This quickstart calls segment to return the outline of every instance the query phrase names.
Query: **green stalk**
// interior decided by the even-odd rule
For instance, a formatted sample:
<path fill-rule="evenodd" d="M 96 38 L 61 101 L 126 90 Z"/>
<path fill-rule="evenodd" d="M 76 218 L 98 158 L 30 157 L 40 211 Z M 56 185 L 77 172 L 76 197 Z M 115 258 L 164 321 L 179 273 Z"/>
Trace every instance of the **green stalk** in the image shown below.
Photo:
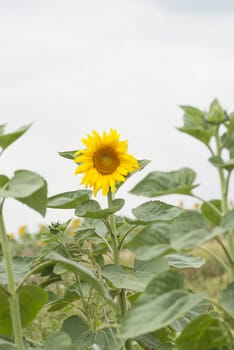
<path fill-rule="evenodd" d="M 16 290 L 16 286 L 14 278 L 12 262 L 9 244 L 8 238 L 5 227 L 4 223 L 2 209 L 1 205 L 0 212 L 0 232 L 2 248 L 5 264 L 7 276 L 8 283 L 9 301 L 11 316 L 13 330 L 14 338 L 15 343 L 18 350 L 24 350 L 23 335 L 21 321 L 20 312 L 20 308 L 18 294 Z"/>
<path fill-rule="evenodd" d="M 224 168 L 218 167 L 219 179 L 220 179 L 221 195 L 221 199 L 222 215 L 224 215 L 228 212 L 229 208 L 228 203 L 228 192 L 230 177 L 230 171 L 226 177 L 225 175 Z M 228 245 L 228 249 L 227 250 L 231 259 L 232 260 L 229 259 L 230 266 L 230 270 L 229 274 L 230 276 L 230 280 L 233 281 L 234 279 L 234 232 L 232 231 L 228 233 L 228 239 L 227 241 Z M 221 158 L 222 154 L 223 145 L 222 144 L 219 133 L 219 127 L 217 127 L 215 138 L 216 142 L 216 148 L 217 156 Z"/>
<path fill-rule="evenodd" d="M 111 238 L 112 242 L 113 258 L 115 264 L 119 266 L 120 266 L 120 248 L 116 226 L 116 221 L 115 216 L 116 215 L 112 214 L 109 217 L 109 222 Z M 127 310 L 126 300 L 125 289 L 121 289 L 119 294 L 118 297 L 118 303 L 120 308 L 121 316 L 124 316 Z M 108 208 L 112 207 L 113 197 L 110 189 L 107 196 L 108 200 Z M 128 339 L 125 344 L 125 349 L 128 350 L 132 350 L 132 343 L 131 339 Z"/>

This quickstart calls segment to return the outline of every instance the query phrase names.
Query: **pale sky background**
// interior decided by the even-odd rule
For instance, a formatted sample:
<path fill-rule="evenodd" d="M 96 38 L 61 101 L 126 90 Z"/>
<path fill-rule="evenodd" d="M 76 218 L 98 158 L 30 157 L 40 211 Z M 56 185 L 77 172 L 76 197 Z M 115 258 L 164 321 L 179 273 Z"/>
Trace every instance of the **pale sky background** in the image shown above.
<path fill-rule="evenodd" d="M 83 148 L 80 139 L 94 129 L 101 131 L 116 127 L 123 137 L 129 139 L 129 152 L 139 159 L 143 158 L 152 159 L 151 164 L 122 187 L 121 193 L 129 202 L 125 209 L 125 213 L 146 199 L 127 194 L 128 190 L 151 170 L 170 171 L 187 165 L 197 171 L 197 180 L 201 185 L 197 193 L 206 198 L 213 198 L 219 195 L 218 179 L 215 171 L 207 161 L 208 154 L 203 145 L 188 136 L 177 131 L 175 127 L 182 125 L 182 112 L 178 105 L 189 104 L 206 110 L 215 96 L 229 112 L 234 110 L 234 47 L 233 43 L 234 27 L 234 1 L 221 0 L 64 0 L 0 0 L 0 107 L 1 123 L 8 123 L 8 131 L 34 121 L 32 128 L 6 151 L 0 160 L 2 173 L 12 176 L 15 169 L 29 169 L 40 173 L 48 181 L 49 195 L 80 188 L 80 177 L 74 176 L 75 163 L 58 156 L 58 151 Z M 7 232 L 16 232 L 18 227 L 23 224 L 33 230 L 41 223 L 67 219 L 73 216 L 73 211 L 48 210 L 46 220 L 25 206 L 9 199 L 5 209 Z M 178 202 L 182 198 L 178 196 L 174 200 Z M 185 198 L 185 204 L 190 202 Z"/>

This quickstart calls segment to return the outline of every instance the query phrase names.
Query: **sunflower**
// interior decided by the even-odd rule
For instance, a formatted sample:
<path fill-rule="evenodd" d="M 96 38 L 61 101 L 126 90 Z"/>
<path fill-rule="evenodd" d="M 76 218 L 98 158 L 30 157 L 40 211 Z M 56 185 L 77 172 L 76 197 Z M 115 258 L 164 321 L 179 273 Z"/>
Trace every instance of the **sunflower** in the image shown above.
<path fill-rule="evenodd" d="M 79 164 L 74 174 L 84 174 L 81 183 L 88 187 L 93 188 L 94 194 L 95 196 L 100 189 L 103 195 L 107 195 L 108 191 L 115 192 L 116 187 L 116 183 L 125 181 L 126 176 L 131 172 L 136 170 L 139 168 L 138 161 L 132 156 L 127 153 L 128 144 L 127 140 L 120 141 L 120 134 L 118 134 L 116 130 L 110 129 L 110 133 L 103 132 L 102 136 L 94 130 L 91 135 L 88 134 L 86 139 L 82 139 L 83 144 L 86 146 L 86 149 L 75 152 L 75 162 Z"/>

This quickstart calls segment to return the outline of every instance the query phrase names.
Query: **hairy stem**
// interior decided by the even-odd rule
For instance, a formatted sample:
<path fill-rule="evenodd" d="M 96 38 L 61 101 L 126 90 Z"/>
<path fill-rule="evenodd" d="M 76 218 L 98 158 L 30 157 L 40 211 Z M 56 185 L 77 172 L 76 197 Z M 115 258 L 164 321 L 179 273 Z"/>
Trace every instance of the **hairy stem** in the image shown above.
<path fill-rule="evenodd" d="M 11 315 L 12 325 L 15 343 L 18 350 L 24 350 L 23 335 L 22 329 L 20 312 L 19 299 L 14 278 L 12 262 L 8 238 L 5 227 L 2 210 L 2 205 L 0 211 L 0 232 L 2 248 L 5 264 L 7 276 L 8 283 L 9 301 Z"/>
<path fill-rule="evenodd" d="M 116 227 L 116 221 L 115 216 L 116 215 L 112 214 L 109 217 L 109 224 L 112 243 L 113 257 L 114 263 L 119 266 L 120 264 L 120 249 L 121 245 L 119 245 L 118 235 Z M 127 310 L 126 299 L 125 289 L 120 289 L 120 291 L 118 297 L 118 303 L 120 308 L 121 316 L 123 316 Z M 112 207 L 113 198 L 112 195 L 111 191 L 109 189 L 108 196 L 108 208 Z M 125 344 L 125 349 L 128 350 L 132 350 L 132 344 L 131 339 L 128 339 Z"/>

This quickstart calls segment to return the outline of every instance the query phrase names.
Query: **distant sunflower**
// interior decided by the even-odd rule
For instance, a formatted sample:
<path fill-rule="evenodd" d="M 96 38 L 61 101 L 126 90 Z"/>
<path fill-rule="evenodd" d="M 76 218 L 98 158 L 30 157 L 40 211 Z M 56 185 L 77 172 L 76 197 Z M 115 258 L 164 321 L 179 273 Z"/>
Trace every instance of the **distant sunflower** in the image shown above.
<path fill-rule="evenodd" d="M 110 133 L 103 132 L 102 136 L 97 132 L 93 130 L 92 135 L 87 134 L 87 139 L 82 139 L 83 144 L 88 148 L 75 152 L 75 162 L 79 164 L 74 174 L 84 174 L 81 183 L 88 187 L 93 188 L 94 194 L 95 196 L 99 190 L 102 190 L 102 195 L 107 195 L 108 191 L 115 192 L 117 182 L 124 182 L 127 175 L 131 172 L 139 168 L 138 161 L 132 156 L 127 153 L 128 144 L 127 140 L 120 141 L 120 134 L 118 134 L 116 130 L 110 129 Z"/>

